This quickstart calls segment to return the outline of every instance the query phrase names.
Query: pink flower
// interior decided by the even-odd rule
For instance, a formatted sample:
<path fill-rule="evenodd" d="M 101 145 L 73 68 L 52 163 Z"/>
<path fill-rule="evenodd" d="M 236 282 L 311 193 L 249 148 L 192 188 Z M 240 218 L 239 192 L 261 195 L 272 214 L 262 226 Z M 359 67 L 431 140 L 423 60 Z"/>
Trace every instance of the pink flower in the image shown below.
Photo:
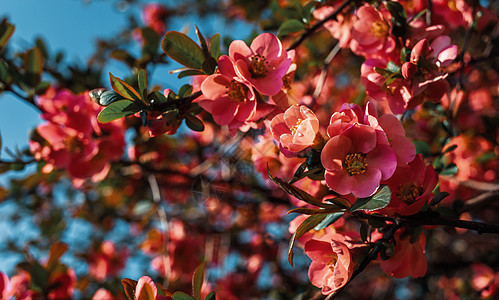
<path fill-rule="evenodd" d="M 413 244 L 411 241 L 411 236 L 400 231 L 396 232 L 394 237 L 395 241 L 394 255 L 386 260 L 381 260 L 380 263 L 382 270 L 386 273 L 395 278 L 401 278 L 409 276 L 416 278 L 418 277 L 422 277 L 426 274 L 427 268 L 427 263 L 425 253 L 426 238 L 423 232 Z"/>
<path fill-rule="evenodd" d="M 92 298 L 92 300 L 112 300 L 117 299 L 111 293 L 111 292 L 104 288 L 99 288 L 94 294 Z"/>
<path fill-rule="evenodd" d="M 339 44 L 341 48 L 348 48 L 351 40 L 351 30 L 353 22 L 353 16 L 348 13 L 343 14 L 338 14 L 335 20 L 328 21 L 324 24 L 324 28 L 328 30 L 334 38 L 338 39 Z M 319 20 L 323 20 L 335 10 L 334 6 L 328 5 L 316 9 L 313 13 L 314 17 Z"/>
<path fill-rule="evenodd" d="M 334 136 L 327 142 L 322 151 L 321 156 L 322 163 L 326 170 L 325 176 L 326 184 L 334 191 L 342 195 L 351 193 L 357 197 L 368 197 L 375 193 L 380 184 L 381 180 L 390 178 L 395 170 L 397 163 L 396 157 L 390 146 L 376 143 L 376 131 L 371 127 L 356 124 L 340 135 Z"/>
<path fill-rule="evenodd" d="M 309 278 L 312 284 L 317 287 L 322 288 L 322 294 L 328 295 L 342 287 L 347 283 L 352 273 L 353 269 L 352 257 L 347 246 L 342 240 L 341 235 L 337 234 L 329 241 L 324 241 L 312 239 L 305 243 L 305 252 L 312 260 L 308 272 Z"/>
<path fill-rule="evenodd" d="M 164 300 L 171 299 L 171 293 L 167 296 L 162 296 L 158 294 L 158 288 L 154 282 L 150 277 L 146 276 L 143 276 L 138 280 L 135 291 L 135 295 L 136 299 L 145 300 Z"/>
<path fill-rule="evenodd" d="M 353 52 L 359 55 L 365 56 L 367 58 L 378 56 L 384 56 L 391 53 L 395 48 L 396 44 L 394 39 L 390 32 L 391 30 L 391 25 L 389 21 L 390 17 L 389 13 L 385 10 L 379 11 L 375 8 L 367 4 L 358 9 L 356 15 L 358 20 L 354 22 L 352 29 L 352 39 L 350 45 Z"/>
<path fill-rule="evenodd" d="M 432 191 L 436 186 L 438 182 L 437 174 L 431 165 L 426 166 L 423 158 L 421 154 L 418 154 L 414 160 L 408 164 L 399 166 L 392 177 L 385 182 L 389 187 L 392 192 L 391 202 L 385 211 L 392 211 L 400 215 L 411 215 L 419 212 L 424 205 L 431 199 L 433 195 Z"/>
<path fill-rule="evenodd" d="M 125 263 L 128 255 L 128 250 L 124 248 L 117 250 L 113 242 L 111 241 L 104 241 L 97 250 L 92 252 L 89 257 L 89 274 L 99 282 L 103 282 L 106 278 L 118 275 L 119 272 L 125 267 Z"/>
<path fill-rule="evenodd" d="M 382 128 L 388 138 L 389 142 L 397 157 L 398 164 L 404 164 L 413 161 L 416 155 L 416 150 L 414 145 L 409 138 L 407 138 L 405 134 L 405 130 L 402 124 L 399 119 L 393 115 L 389 114 L 385 114 L 379 118 L 379 124 Z"/>
<path fill-rule="evenodd" d="M 357 197 L 368 197 L 375 193 L 381 181 L 390 178 L 395 170 L 397 163 L 397 158 L 382 127 L 380 126 L 372 103 L 368 103 L 365 114 L 357 105 L 344 105 L 340 112 L 334 113 L 328 127 L 328 134 L 331 138 L 322 149 L 321 158 L 322 164 L 326 170 L 325 176 L 326 184 L 333 190 L 342 195 L 346 195 L 350 193 Z"/>
<path fill-rule="evenodd" d="M 159 35 L 165 34 L 166 25 L 165 27 L 165 19 L 169 16 L 169 12 L 166 7 L 160 4 L 156 3 L 147 3 L 142 11 L 142 15 L 145 25 L 151 28 Z"/>
<path fill-rule="evenodd" d="M 199 105 L 212 114 L 215 122 L 220 125 L 229 125 L 235 123 L 242 124 L 256 113 L 256 99 L 252 89 L 248 82 L 236 75 L 233 64 L 230 58 L 226 56 L 221 56 L 218 62 L 220 74 L 211 75 L 206 78 L 201 85 L 201 90 L 206 98 L 198 101 Z"/>
<path fill-rule="evenodd" d="M 366 87 L 366 91 L 369 96 L 375 100 L 380 101 L 387 100 L 391 111 L 395 114 L 399 114 L 405 111 L 413 108 L 422 103 L 422 99 L 413 97 L 413 92 L 410 83 L 402 78 L 396 78 L 387 82 L 386 77 L 377 72 L 376 73 L 376 68 L 385 69 L 387 65 L 387 62 L 379 59 L 368 59 L 361 65 L 361 82 Z"/>
<path fill-rule="evenodd" d="M 293 152 L 298 152 L 314 144 L 314 141 L 319 130 L 319 122 L 312 110 L 302 105 L 293 105 L 283 113 L 279 114 L 272 119 L 270 129 L 275 139 L 285 148 Z"/>
<path fill-rule="evenodd" d="M 290 51 L 286 51 L 280 41 L 275 35 L 268 33 L 263 33 L 255 38 L 249 48 L 243 41 L 239 40 L 233 41 L 229 47 L 229 56 L 234 62 L 236 72 L 239 77 L 243 78 L 251 84 L 260 93 L 271 96 L 277 94 L 283 86 L 283 78 L 289 70 L 294 54 L 294 50 Z"/>
<path fill-rule="evenodd" d="M 32 137 L 29 143 L 31 152 L 37 160 L 45 160 L 46 164 L 41 171 L 48 174 L 54 169 L 66 169 L 73 179 L 73 185 L 78 186 L 86 179 L 97 181 L 102 180 L 108 173 L 111 161 L 119 160 L 123 152 L 124 143 L 124 120 L 119 120 L 104 124 L 97 123 L 97 116 L 101 108 L 90 99 L 88 92 L 76 96 L 67 90 L 56 91 L 50 88 L 45 94 L 36 100 L 44 112 L 41 117 L 49 121 L 38 126 L 36 132 Z"/>

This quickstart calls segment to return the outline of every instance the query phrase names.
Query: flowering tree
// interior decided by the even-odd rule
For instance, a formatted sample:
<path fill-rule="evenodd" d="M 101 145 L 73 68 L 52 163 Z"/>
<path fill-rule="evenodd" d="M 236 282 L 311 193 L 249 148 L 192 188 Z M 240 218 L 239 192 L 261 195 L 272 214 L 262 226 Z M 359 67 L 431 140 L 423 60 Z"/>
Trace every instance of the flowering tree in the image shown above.
<path fill-rule="evenodd" d="M 9 251 L 22 253 L 23 259 L 12 274 L 0 273 L 0 298 L 5 299 L 56 299 L 79 298 L 108 299 L 270 299 L 395 298 L 496 298 L 499 287 L 498 263 L 499 123 L 498 5 L 491 1 L 404 1 L 231 1 L 219 3 L 188 1 L 174 5 L 148 4 L 143 7 L 143 24 L 133 20 L 131 29 L 109 42 L 101 41 L 87 68 L 65 67 L 38 39 L 29 49 L 14 54 L 8 43 L 16 28 L 5 18 L 0 25 L 0 93 L 10 93 L 39 110 L 43 122 L 32 131 L 28 147 L 0 160 L 1 172 L 11 174 L 35 165 L 0 190 L 0 201 L 13 203 L 39 227 L 40 234 L 21 249 L 14 244 Z M 242 20 L 259 25 L 259 31 L 249 36 L 203 35 L 203 28 L 168 31 L 171 18 L 188 12 L 214 13 L 233 21 Z M 74 219 L 84 223 L 91 239 L 87 246 L 71 244 L 64 237 Z M 189 83 L 170 90 L 156 83 L 154 69 L 163 66 Z M 109 59 L 121 61 L 129 71 L 118 75 L 105 71 Z M 125 278 L 121 274 L 130 261 L 141 261 L 137 278 Z M 141 46 L 139 55 L 130 51 L 130 43 Z"/>

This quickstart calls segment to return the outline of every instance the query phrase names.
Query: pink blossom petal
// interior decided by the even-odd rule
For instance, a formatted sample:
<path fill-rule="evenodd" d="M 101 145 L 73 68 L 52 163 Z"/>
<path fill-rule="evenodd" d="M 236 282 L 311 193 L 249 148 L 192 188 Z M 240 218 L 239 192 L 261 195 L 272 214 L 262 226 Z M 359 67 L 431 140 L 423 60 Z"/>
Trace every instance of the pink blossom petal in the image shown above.
<path fill-rule="evenodd" d="M 326 169 L 331 170 L 338 170 L 342 169 L 342 163 L 348 153 L 350 152 L 352 144 L 351 139 L 343 135 L 338 135 L 333 137 L 327 142 L 322 150 L 321 155 L 321 160 L 322 164 Z"/>

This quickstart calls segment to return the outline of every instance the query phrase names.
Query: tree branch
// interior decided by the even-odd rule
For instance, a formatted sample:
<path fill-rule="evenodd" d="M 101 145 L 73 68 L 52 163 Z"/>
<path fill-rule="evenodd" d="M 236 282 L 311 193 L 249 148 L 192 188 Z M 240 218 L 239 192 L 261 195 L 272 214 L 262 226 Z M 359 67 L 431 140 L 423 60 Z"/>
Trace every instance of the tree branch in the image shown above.
<path fill-rule="evenodd" d="M 347 6 L 352 2 L 355 0 L 345 0 L 338 8 L 325 18 L 316 23 L 311 27 L 306 30 L 305 31 L 291 46 L 287 48 L 287 51 L 292 50 L 299 46 L 307 37 L 313 33 L 327 22 L 331 20 L 336 20 L 337 15 Z"/>

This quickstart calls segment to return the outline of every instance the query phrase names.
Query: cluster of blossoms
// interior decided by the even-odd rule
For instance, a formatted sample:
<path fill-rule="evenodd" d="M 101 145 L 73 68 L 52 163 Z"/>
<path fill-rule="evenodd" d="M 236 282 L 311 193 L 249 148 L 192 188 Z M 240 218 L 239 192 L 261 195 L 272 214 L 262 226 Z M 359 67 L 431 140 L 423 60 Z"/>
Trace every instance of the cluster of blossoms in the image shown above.
<path fill-rule="evenodd" d="M 124 123 L 122 119 L 111 123 L 102 124 L 97 121 L 97 115 L 101 108 L 90 99 L 88 92 L 76 95 L 67 90 L 58 90 L 51 88 L 43 95 L 38 98 L 37 102 L 42 112 L 41 116 L 46 122 L 38 126 L 30 141 L 30 149 L 36 160 L 44 160 L 46 164 L 41 171 L 45 173 L 49 173 L 56 169 L 65 169 L 72 176 L 74 185 L 78 186 L 88 179 L 99 181 L 106 177 L 110 169 L 110 162 L 120 160 L 125 145 L 124 136 Z"/>
<path fill-rule="evenodd" d="M 102 109 L 85 93 L 76 95 L 68 90 L 51 88 L 35 102 L 45 122 L 34 131 L 29 147 L 44 174 L 65 169 L 77 189 L 88 179 L 95 184 L 84 185 L 85 205 L 95 207 L 86 218 L 108 230 L 119 216 L 128 222 L 131 238 L 123 248 L 108 239 L 81 254 L 88 266 L 79 286 L 93 294 L 93 299 L 124 299 L 107 284 L 121 275 L 133 246 L 151 261 L 143 267 L 157 275 L 124 280 L 125 292 L 130 299 L 175 299 L 174 295 L 153 281 L 164 277 L 169 289 L 191 291 L 191 277 L 204 262 L 210 271 L 210 283 L 197 288 L 202 300 L 213 285 L 219 299 L 261 298 L 268 286 L 284 288 L 282 299 L 301 289 L 291 285 L 311 283 L 327 296 L 338 292 L 372 261 L 391 278 L 426 277 L 433 254 L 425 248 L 438 233 L 433 222 L 446 213 L 471 221 L 474 216 L 464 213 L 463 202 L 479 193 L 460 184 L 469 180 L 496 182 L 499 177 L 499 129 L 489 128 L 499 120 L 497 70 L 472 73 L 465 82 L 455 74 L 467 74 L 465 46 L 461 56 L 450 29 L 466 26 L 471 32 L 498 18 L 479 7 L 472 7 L 465 1 L 433 1 L 433 14 L 422 14 L 426 1 L 408 0 L 371 3 L 352 1 L 336 12 L 340 1 L 312 2 L 300 8 L 310 8 L 299 22 L 310 18 L 310 28 L 319 20 L 328 19 L 324 26 L 337 41 L 319 74 L 307 72 L 322 63 L 312 56 L 327 51 L 306 31 L 311 46 L 289 51 L 276 35 L 264 32 L 253 39 L 249 47 L 242 39 L 230 42 L 227 55 L 218 56 L 215 36 L 208 42 L 197 32 L 201 47 L 181 32 L 168 32 L 160 46 L 169 57 L 186 66 L 181 76 L 193 76 L 193 82 L 176 92 L 155 86 L 148 90 L 147 65 L 166 59 L 165 55 L 144 51 L 166 32 L 165 19 L 172 13 L 160 4 L 145 5 L 140 40 L 143 44 L 143 57 L 130 63 L 138 81 L 111 78 L 114 92 L 120 98 L 106 107 L 109 123 L 99 123 L 96 117 Z M 49 261 L 38 265 L 49 273 L 45 291 L 49 299 L 72 298 L 77 279 L 72 268 L 52 268 Z M 35 273 L 29 269 L 9 278 L 0 272 L 0 298 L 37 298 Z M 474 264 L 469 275 L 472 291 L 491 298 L 499 292 L 499 274 L 481 264 Z M 293 265 L 293 245 L 303 248 L 301 266 L 282 268 L 283 242 L 292 234 L 287 260 Z M 441 286 L 447 296 L 455 292 L 448 286 L 462 283 L 442 275 L 439 280 L 424 282 Z M 354 292 L 372 299 L 371 288 L 379 284 L 387 291 L 386 277 L 366 284 L 365 291 Z M 125 129 L 132 144 L 124 157 Z M 287 224 L 286 212 L 302 214 Z M 178 130 L 184 121 L 194 132 Z M 480 216 L 491 219 L 497 214 L 489 211 Z M 291 1 L 281 0 L 278 4 L 286 9 Z M 155 219 L 159 214 L 163 229 L 158 229 Z M 345 69 L 326 66 L 333 61 Z M 133 114 L 136 119 L 115 120 Z M 299 276 L 308 269 L 308 281 Z M 98 193 L 87 193 L 92 186 Z M 454 245 L 452 251 L 466 247 Z M 329 20 L 335 10 L 336 20 Z M 483 184 L 488 193 L 491 185 Z M 479 11 L 483 17 L 475 21 Z"/>
<path fill-rule="evenodd" d="M 274 34 L 264 33 L 255 38 L 249 47 L 241 40 L 233 41 L 229 47 L 229 55 L 222 55 L 218 61 L 218 73 L 207 77 L 201 84 L 201 90 L 205 98 L 197 101 L 200 106 L 212 115 L 215 122 L 220 125 L 228 125 L 229 130 L 234 133 L 242 127 L 248 129 L 252 122 L 256 121 L 268 114 L 268 105 L 260 100 L 260 95 L 275 96 L 280 92 L 284 85 L 283 79 L 290 69 L 292 60 L 294 56 L 294 51 L 286 51 L 281 42 Z"/>

